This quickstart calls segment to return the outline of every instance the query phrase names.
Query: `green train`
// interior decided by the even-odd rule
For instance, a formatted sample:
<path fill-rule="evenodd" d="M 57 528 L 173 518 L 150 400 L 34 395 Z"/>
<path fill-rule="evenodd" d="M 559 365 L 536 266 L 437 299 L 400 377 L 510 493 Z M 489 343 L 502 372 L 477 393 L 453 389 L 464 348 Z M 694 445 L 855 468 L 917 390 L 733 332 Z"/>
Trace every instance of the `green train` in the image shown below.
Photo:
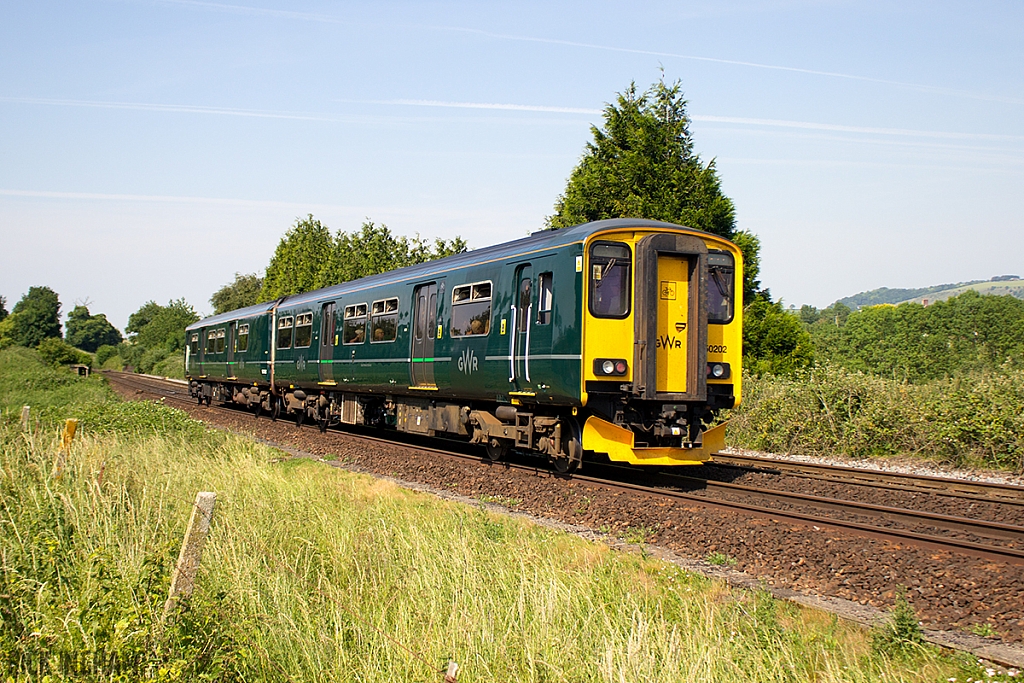
<path fill-rule="evenodd" d="M 191 395 L 200 402 L 236 403 L 276 418 L 284 414 L 316 422 L 322 431 L 333 425 L 369 425 L 417 434 L 459 437 L 484 447 L 487 458 L 500 459 L 512 448 L 546 457 L 559 472 L 577 469 L 587 453 L 603 454 L 613 461 L 656 466 L 699 464 L 724 445 L 724 425 L 708 428 L 718 410 L 737 406 L 741 396 L 742 322 L 742 255 L 732 242 L 708 233 L 658 221 L 614 219 L 533 234 L 529 237 L 209 317 L 186 328 L 186 371 Z"/>

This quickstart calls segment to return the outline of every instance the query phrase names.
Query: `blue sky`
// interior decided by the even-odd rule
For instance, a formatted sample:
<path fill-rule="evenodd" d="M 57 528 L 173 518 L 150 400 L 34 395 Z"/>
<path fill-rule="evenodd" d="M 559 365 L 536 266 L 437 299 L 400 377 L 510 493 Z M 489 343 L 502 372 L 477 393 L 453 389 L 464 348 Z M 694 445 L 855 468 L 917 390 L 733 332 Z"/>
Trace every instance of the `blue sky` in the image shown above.
<path fill-rule="evenodd" d="M 11 306 L 31 285 L 47 285 L 59 292 L 66 311 L 83 300 L 121 326 L 144 301 L 184 297 L 201 312 L 210 312 L 209 295 L 236 273 L 263 269 L 282 234 L 297 217 L 312 213 L 334 229 L 355 230 L 367 217 L 401 234 L 466 238 L 475 248 L 519 237 L 542 227 L 603 110 L 634 79 L 642 89 L 659 78 L 680 79 L 689 104 L 695 147 L 704 160 L 716 159 L 724 190 L 736 203 L 738 225 L 762 238 L 762 282 L 788 303 L 823 306 L 842 296 L 881 286 L 910 287 L 1024 272 L 1024 3 L 1016 2 L 448 2 L 86 1 L 74 3 L 0 1 L 0 292 Z"/>

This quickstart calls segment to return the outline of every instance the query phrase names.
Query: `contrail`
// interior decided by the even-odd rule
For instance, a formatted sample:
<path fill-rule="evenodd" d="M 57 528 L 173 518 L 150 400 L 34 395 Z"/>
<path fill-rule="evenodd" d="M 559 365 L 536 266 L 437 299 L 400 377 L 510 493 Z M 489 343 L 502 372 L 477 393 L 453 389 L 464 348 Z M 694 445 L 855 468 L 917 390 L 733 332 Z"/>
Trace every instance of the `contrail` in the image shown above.
<path fill-rule="evenodd" d="M 403 25 L 408 28 L 471 34 L 499 40 L 556 45 L 611 52 L 642 55 L 771 70 L 889 85 L 937 94 L 942 94 L 979 100 L 1015 104 L 1024 104 L 1024 99 L 980 93 L 952 88 L 832 71 L 670 52 L 606 45 L 562 39 L 500 33 L 467 27 L 436 25 Z M 206 2 L 202 0 L 155 0 L 160 4 L 180 5 L 221 11 L 342 25 L 355 23 L 327 15 L 313 13 L 268 9 L 225 3 Z"/>

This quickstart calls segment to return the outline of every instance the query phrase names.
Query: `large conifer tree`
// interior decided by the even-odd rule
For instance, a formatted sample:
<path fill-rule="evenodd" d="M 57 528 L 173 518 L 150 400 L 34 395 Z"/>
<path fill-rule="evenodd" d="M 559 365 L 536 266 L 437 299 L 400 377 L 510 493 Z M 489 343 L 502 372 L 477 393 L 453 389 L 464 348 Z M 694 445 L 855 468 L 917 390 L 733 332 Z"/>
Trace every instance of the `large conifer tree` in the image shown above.
<path fill-rule="evenodd" d="M 555 214 L 548 218 L 549 228 L 560 228 L 606 218 L 638 218 L 660 220 L 699 229 L 734 240 L 745 254 L 745 299 L 749 301 L 759 291 L 758 270 L 758 239 L 751 234 L 736 230 L 734 205 L 731 199 L 723 194 L 714 161 L 705 164 L 694 151 L 684 99 L 679 80 L 669 86 L 662 79 L 640 94 L 634 82 L 604 109 L 604 128 L 592 127 L 593 141 L 588 144 L 580 161 L 569 177 L 566 188 L 555 204 Z"/>

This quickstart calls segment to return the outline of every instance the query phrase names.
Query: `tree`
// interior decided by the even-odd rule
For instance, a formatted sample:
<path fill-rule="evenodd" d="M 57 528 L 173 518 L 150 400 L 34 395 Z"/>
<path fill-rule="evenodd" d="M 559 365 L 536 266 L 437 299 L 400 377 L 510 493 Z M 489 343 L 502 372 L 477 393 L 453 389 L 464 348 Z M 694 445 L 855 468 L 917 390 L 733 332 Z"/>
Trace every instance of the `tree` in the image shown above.
<path fill-rule="evenodd" d="M 210 301 L 214 308 L 214 315 L 242 308 L 260 303 L 261 299 L 260 295 L 263 285 L 263 279 L 255 273 L 243 274 L 236 272 L 234 281 L 223 286 L 211 296 Z"/>
<path fill-rule="evenodd" d="M 810 335 L 803 327 L 797 316 L 786 312 L 779 302 L 772 302 L 763 297 L 759 297 L 744 308 L 743 329 L 743 345 L 744 367 L 757 374 L 768 374 L 785 375 L 810 366 L 814 359 L 814 349 Z"/>
<path fill-rule="evenodd" d="M 267 301 L 291 294 L 313 290 L 466 251 L 467 244 L 460 236 L 451 240 L 435 239 L 432 246 L 418 236 L 411 239 L 394 235 L 385 224 L 377 225 L 371 220 L 364 222 L 359 231 L 351 234 L 339 231 L 336 237 L 318 220 L 309 215 L 306 219 L 297 220 L 281 240 L 267 269 L 260 298 Z"/>
<path fill-rule="evenodd" d="M 643 93 L 638 93 L 635 82 L 618 95 L 617 103 L 605 106 L 603 130 L 592 126 L 593 142 L 589 143 L 579 163 L 572 171 L 565 190 L 555 203 L 555 215 L 548 217 L 548 227 L 555 229 L 606 218 L 637 218 L 661 220 L 703 230 L 735 241 L 743 252 L 745 264 L 744 299 L 748 304 L 759 291 L 759 241 L 753 234 L 736 230 L 734 204 L 722 191 L 714 160 L 705 165 L 694 151 L 680 81 L 667 85 L 663 78 Z"/>
<path fill-rule="evenodd" d="M 260 296 L 262 300 L 269 301 L 291 294 L 317 289 L 329 284 L 329 272 L 332 260 L 335 256 L 335 241 L 329 229 L 310 214 L 304 219 L 298 219 L 281 240 L 267 268 Z"/>
<path fill-rule="evenodd" d="M 9 314 L 5 307 L 6 303 L 6 299 L 4 296 L 0 296 L 0 322 L 2 322 Z"/>
<path fill-rule="evenodd" d="M 65 325 L 66 331 L 66 340 L 70 345 L 88 352 L 96 352 L 99 347 L 105 345 L 115 346 L 123 340 L 120 333 L 106 318 L 104 314 L 91 315 L 87 307 L 83 305 L 78 305 L 72 310 Z"/>
<path fill-rule="evenodd" d="M 11 314 L 3 320 L 0 335 L 15 344 L 28 347 L 35 347 L 46 338 L 61 338 L 60 310 L 61 306 L 57 294 L 49 287 L 32 287 L 15 306 Z"/>
<path fill-rule="evenodd" d="M 161 306 L 152 301 L 146 303 L 137 312 L 132 314 L 125 329 L 134 345 L 146 350 L 163 349 L 168 352 L 184 348 L 185 328 L 200 318 L 192 307 L 183 298 L 170 301 L 167 306 Z"/>

